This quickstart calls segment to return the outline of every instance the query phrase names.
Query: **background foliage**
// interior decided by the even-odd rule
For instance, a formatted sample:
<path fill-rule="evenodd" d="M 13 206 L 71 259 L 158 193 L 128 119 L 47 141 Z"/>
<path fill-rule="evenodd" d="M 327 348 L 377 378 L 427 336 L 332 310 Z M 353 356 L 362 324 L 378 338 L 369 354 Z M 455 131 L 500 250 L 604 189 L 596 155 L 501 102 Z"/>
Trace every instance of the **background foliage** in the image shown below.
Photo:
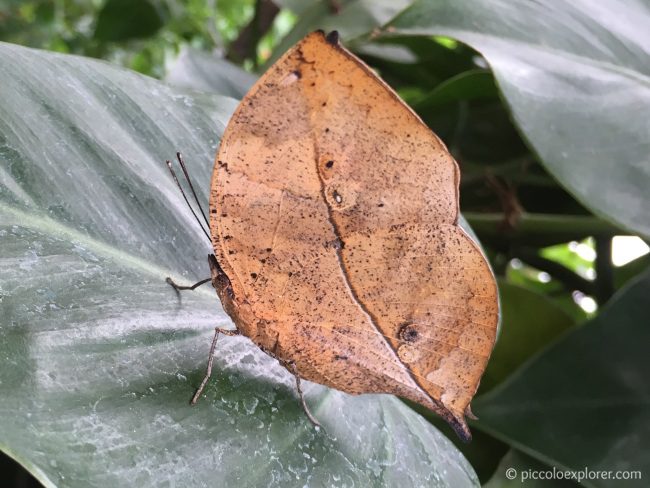
<path fill-rule="evenodd" d="M 138 273 L 103 263 L 89 276 L 104 283 L 88 296 L 71 294 L 65 300 L 99 300 L 99 296 L 124 296 L 116 284 L 141 279 L 152 283 L 165 273 L 189 270 L 188 279 L 201 278 L 203 248 L 182 230 L 192 226 L 156 164 L 180 149 L 193 157 L 200 181 L 205 181 L 220 132 L 236 102 L 264 69 L 298 39 L 315 28 L 340 30 L 345 43 L 381 74 L 447 144 L 461 166 L 461 208 L 488 255 L 499 279 L 503 310 L 501 334 L 475 403 L 474 442 L 458 446 L 482 482 L 491 487 L 508 486 L 504 469 L 548 469 L 639 470 L 648 479 L 649 364 L 645 356 L 648 342 L 650 262 L 642 240 L 620 240 L 620 235 L 650 237 L 650 158 L 650 59 L 649 10 L 643 1 L 556 1 L 552 7 L 526 1 L 363 1 L 69 0 L 0 3 L 0 41 L 102 59 L 162 80 L 157 82 L 80 58 L 58 57 L 5 45 L 1 47 L 0 180 L 2 217 L 2 333 L 6 359 L 16 359 L 16 345 L 40 336 L 40 353 L 48 355 L 47 338 L 71 340 L 70 331 L 61 326 L 61 336 L 43 334 L 50 322 L 29 308 L 52 290 L 80 285 L 51 279 L 57 268 L 36 265 L 43 281 L 24 284 L 11 271 L 41 252 L 32 243 L 58 240 L 52 249 L 88 261 L 75 246 L 79 241 L 101 255 L 106 245 L 116 254 L 142 259 Z M 59 449 L 57 438 L 43 443 L 48 417 L 32 403 L 41 390 L 24 387 L 37 378 L 10 373 L 4 379 L 0 409 L 6 419 L 20 409 L 42 414 L 34 423 L 0 424 L 0 446 L 43 482 L 67 487 L 70 476 L 89 476 L 98 485 L 119 478 L 101 477 L 89 458 L 78 458 L 85 466 L 76 466 L 70 451 L 58 482 L 47 471 L 46 455 Z M 182 369 L 199 377 L 203 352 L 190 352 L 206 334 L 216 314 L 186 314 L 168 325 L 156 341 L 126 333 L 102 344 L 118 351 L 120 342 L 160 352 L 160 364 L 147 354 L 139 366 L 165 371 L 164 360 L 173 362 L 174 373 L 147 379 L 171 404 L 184 397 L 171 378 Z M 47 159 L 57 164 L 67 159 L 73 171 L 96 172 L 95 188 L 106 188 L 136 216 L 126 229 L 88 213 L 71 213 L 81 202 L 49 203 L 37 181 L 52 172 Z M 243 387 L 255 368 L 220 375 L 216 389 L 232 396 L 213 402 L 248 411 L 246 398 L 266 398 L 269 423 L 275 403 L 267 376 Z M 48 146 L 45 161 L 19 130 L 35 124 L 46 133 L 56 127 L 72 158 Z M 465 469 L 455 450 L 432 432 L 440 463 Z M 280 428 L 265 441 L 243 428 L 222 442 L 272 443 L 286 434 Z M 320 454 L 356 449 L 345 436 L 331 446 L 306 442 Z M 72 103 L 69 90 L 48 86 L 48 77 L 85 90 L 83 100 Z M 391 427 L 404 435 L 403 451 L 412 449 L 413 420 Z M 210 443 L 210 435 L 178 440 L 190 453 Z M 285 452 L 271 482 L 280 483 L 294 459 Z M 278 423 L 291 430 L 302 421 L 293 406 Z M 83 401 L 76 397 L 68 422 L 88 418 Z M 411 420 L 409 410 L 391 404 L 376 411 Z M 400 465 L 415 485 L 425 465 Z M 127 461 L 98 453 L 116 474 Z M 89 378 L 87 396 L 106 391 L 107 384 Z M 226 364 L 240 364 L 238 344 L 228 346 Z M 131 304 L 136 324 L 151 319 L 138 304 Z M 223 480 L 237 471 L 237 456 L 220 471 Z M 320 468 L 335 477 L 340 466 L 333 457 Z M 25 476 L 5 458 L 5 473 L 17 480 Z M 156 253 L 169 269 L 153 268 L 146 252 Z M 90 323 L 105 316 L 107 306 L 80 318 Z M 586 480 L 584 486 L 621 486 L 620 481 Z M 422 411 L 423 415 L 456 443 L 446 426 Z M 170 298 L 157 288 L 149 299 L 157 304 Z M 125 301 L 114 301 L 122 311 L 115 323 L 127 322 Z M 87 352 L 70 344 L 70 353 L 78 362 Z M 208 298 L 184 298 L 183 310 Z M 27 443 L 19 441 L 22 429 L 36 432 Z M 211 414 L 225 422 L 228 417 L 222 405 Z M 166 242 L 192 250 L 179 256 Z M 135 170 L 129 165 L 144 158 L 149 166 Z M 136 133 L 138 153 L 124 131 Z M 376 438 L 374 447 L 389 449 L 386 439 Z M 325 399 L 321 415 L 338 403 Z M 165 436 L 149 440 L 162 450 Z M 368 482 L 392 484 L 389 475 Z M 159 243 L 163 248 L 144 248 L 142 242 Z M 75 232 L 61 237 L 60 224 Z M 462 484 L 477 483 L 470 472 Z M 354 469 L 349 481 L 364 479 Z M 643 481 L 628 481 L 625 486 L 644 486 Z M 29 232 L 15 225 L 27 219 Z M 113 416 L 119 404 L 104 407 Z M 103 359 L 129 361 L 118 354 Z M 364 422 L 346 424 L 352 432 Z M 49 225 L 59 230 L 37 234 Z M 37 444 L 46 457 L 31 452 Z M 453 483 L 442 474 L 439 483 Z M 235 420 L 246 425 L 245 414 Z"/>

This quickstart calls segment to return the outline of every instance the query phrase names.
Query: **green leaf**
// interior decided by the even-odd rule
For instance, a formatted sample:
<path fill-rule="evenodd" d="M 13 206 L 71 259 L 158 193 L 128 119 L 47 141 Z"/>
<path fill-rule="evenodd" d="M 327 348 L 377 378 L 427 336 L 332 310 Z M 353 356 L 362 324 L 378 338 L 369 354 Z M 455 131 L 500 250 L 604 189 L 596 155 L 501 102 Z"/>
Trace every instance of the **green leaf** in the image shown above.
<path fill-rule="evenodd" d="M 650 50 L 646 33 L 650 14 L 647 4 L 638 0 L 622 3 L 612 0 L 604 0 L 597 3 L 568 1 L 552 2 L 462 0 L 454 1 L 422 0 L 416 2 L 390 22 L 383 31 L 388 35 L 443 35 L 457 39 L 478 50 L 488 61 L 519 128 L 548 169 L 578 200 L 595 212 L 631 230 L 650 236 L 650 224 L 646 211 L 650 206 L 650 193 L 647 189 L 650 178 L 650 143 L 647 113 L 650 106 Z"/>
<path fill-rule="evenodd" d="M 629 281 L 650 267 L 650 254 L 646 254 L 620 267 L 615 267 L 613 271 L 614 273 L 614 282 L 616 289 L 620 288 L 626 284 Z"/>
<path fill-rule="evenodd" d="M 432 110 L 442 105 L 454 102 L 496 98 L 498 95 L 493 76 L 489 72 L 482 70 L 470 70 L 455 76 L 438 85 L 424 97 L 416 102 L 413 107 L 417 112 L 422 112 Z"/>
<path fill-rule="evenodd" d="M 645 479 L 650 474 L 650 459 L 646 454 L 650 448 L 650 410 L 647 405 L 650 394 L 648 348 L 650 341 L 650 309 L 648 305 L 648 291 L 650 287 L 650 269 L 629 284 L 610 300 L 598 316 L 579 328 L 574 329 L 490 393 L 477 399 L 473 406 L 480 419 L 477 426 L 547 464 L 577 470 L 587 467 L 591 470 L 641 470 Z M 585 480 L 587 486 L 610 487 L 620 486 L 620 480 Z M 647 486 L 647 480 L 626 481 L 626 486 Z"/>
<path fill-rule="evenodd" d="M 313 384 L 306 384 L 306 400 L 325 429 L 319 432 L 309 424 L 297 399 L 292 376 L 245 338 L 220 338 L 213 380 L 197 407 L 187 403 L 203 374 L 213 328 L 230 324 L 210 287 L 177 297 L 164 280 L 169 275 L 192 282 L 208 276 L 206 257 L 211 250 L 173 184 L 163 161 L 182 149 L 202 201 L 207 197 L 213 158 L 222 131 L 236 103 L 221 96 L 193 95 L 106 63 L 0 44 L 0 161 L 0 448 L 18 461 L 47 486 L 319 486 L 477 486 L 476 474 L 458 451 L 441 433 L 395 398 L 387 395 L 351 396 Z"/>
<path fill-rule="evenodd" d="M 487 391 L 500 383 L 517 369 L 523 362 L 558 336 L 574 325 L 574 321 L 570 315 L 543 295 L 532 290 L 519 286 L 510 284 L 502 280 L 499 284 L 502 320 L 501 332 L 485 372 L 481 380 L 481 391 Z"/>
<path fill-rule="evenodd" d="M 362 45 L 356 50 L 356 55 L 363 57 L 368 57 L 381 59 L 390 63 L 394 63 L 403 68 L 407 65 L 413 64 L 417 62 L 417 58 L 413 52 L 408 47 L 396 44 L 386 43 L 371 43 Z"/>
<path fill-rule="evenodd" d="M 97 16 L 94 38 L 101 41 L 124 41 L 129 39 L 150 37 L 160 29 L 164 23 L 161 13 L 149 0 L 107 0 Z"/>
<path fill-rule="evenodd" d="M 184 48 L 174 63 L 165 79 L 170 84 L 195 90 L 214 93 L 240 99 L 244 96 L 256 80 L 255 76 L 247 72 L 225 59 L 197 50 L 189 48 Z"/>

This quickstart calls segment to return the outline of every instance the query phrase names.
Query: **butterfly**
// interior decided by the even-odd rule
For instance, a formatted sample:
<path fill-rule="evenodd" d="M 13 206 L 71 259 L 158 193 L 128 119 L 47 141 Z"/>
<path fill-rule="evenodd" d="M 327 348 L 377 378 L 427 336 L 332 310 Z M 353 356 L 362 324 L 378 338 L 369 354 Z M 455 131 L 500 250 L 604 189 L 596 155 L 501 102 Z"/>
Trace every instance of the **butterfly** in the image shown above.
<path fill-rule="evenodd" d="M 218 334 L 243 334 L 294 374 L 301 400 L 310 420 L 317 424 L 302 395 L 301 378 L 352 394 L 387 393 L 406 398 L 441 415 L 465 441 L 472 438 L 465 417 L 472 416 L 470 406 L 496 338 L 499 307 L 496 282 L 484 254 L 459 225 L 459 167 L 442 142 L 373 70 L 341 45 L 337 34 L 317 31 L 307 35 L 266 71 L 239 104 L 227 127 L 217 155 L 210 190 L 209 225 L 214 254 L 209 259 L 211 282 L 236 329 L 216 329 L 206 375 L 192 402 L 197 400 L 210 376 Z"/>

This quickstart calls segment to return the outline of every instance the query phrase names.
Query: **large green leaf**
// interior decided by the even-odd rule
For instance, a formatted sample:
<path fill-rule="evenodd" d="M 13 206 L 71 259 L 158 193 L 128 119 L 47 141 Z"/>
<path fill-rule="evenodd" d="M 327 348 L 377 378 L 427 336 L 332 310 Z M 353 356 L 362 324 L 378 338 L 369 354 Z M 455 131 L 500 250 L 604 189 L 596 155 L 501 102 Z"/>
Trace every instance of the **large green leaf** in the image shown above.
<path fill-rule="evenodd" d="M 163 280 L 170 274 L 192 281 L 208 276 L 206 257 L 211 250 L 175 188 L 162 161 L 182 149 L 203 200 L 207 196 L 213 153 L 236 101 L 218 96 L 190 95 L 153 80 L 101 62 L 0 44 L 0 448 L 23 464 L 47 486 L 454 486 L 476 486 L 474 470 L 446 438 L 396 398 L 384 395 L 350 396 L 312 384 L 306 385 L 307 400 L 325 431 L 314 430 L 301 410 L 290 375 L 245 338 L 225 338 L 219 342 L 215 376 L 200 404 L 191 408 L 187 402 L 202 375 L 213 327 L 229 324 L 214 293 L 207 288 L 178 298 Z"/>
<path fill-rule="evenodd" d="M 650 286 L 650 269 L 621 290 L 593 320 L 569 333 L 491 392 L 478 398 L 473 405 L 480 419 L 481 428 L 545 463 L 576 470 L 586 467 L 594 471 L 640 470 L 644 478 L 626 482 L 626 486 L 647 486 L 647 478 L 650 474 L 650 458 L 646 455 L 650 447 L 650 410 L 647 405 L 650 394 L 648 348 L 650 341 L 650 308 L 647 303 Z M 621 486 L 620 480 L 585 480 L 587 486 Z"/>
<path fill-rule="evenodd" d="M 647 217 L 650 195 L 647 189 L 650 179 L 650 127 L 647 114 L 650 109 L 650 12 L 647 1 L 633 0 L 622 3 L 615 0 L 538 2 L 503 0 L 420 0 L 400 14 L 383 30 L 391 35 L 443 35 L 455 38 L 480 51 L 488 60 L 518 126 L 548 169 L 580 201 L 594 211 L 636 232 L 650 236 L 650 221 Z"/>

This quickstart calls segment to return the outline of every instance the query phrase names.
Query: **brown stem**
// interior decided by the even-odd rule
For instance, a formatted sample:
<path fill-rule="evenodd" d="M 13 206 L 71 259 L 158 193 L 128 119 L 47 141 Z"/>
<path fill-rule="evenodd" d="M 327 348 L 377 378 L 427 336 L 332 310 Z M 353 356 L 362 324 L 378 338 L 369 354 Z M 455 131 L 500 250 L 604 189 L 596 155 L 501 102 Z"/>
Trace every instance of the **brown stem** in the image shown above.
<path fill-rule="evenodd" d="M 271 27 L 275 18 L 280 10 L 272 0 L 257 0 L 254 17 L 240 32 L 238 38 L 230 44 L 226 57 L 232 61 L 240 63 L 247 59 L 252 59 L 257 66 L 257 54 L 256 50 L 259 41 Z"/>

